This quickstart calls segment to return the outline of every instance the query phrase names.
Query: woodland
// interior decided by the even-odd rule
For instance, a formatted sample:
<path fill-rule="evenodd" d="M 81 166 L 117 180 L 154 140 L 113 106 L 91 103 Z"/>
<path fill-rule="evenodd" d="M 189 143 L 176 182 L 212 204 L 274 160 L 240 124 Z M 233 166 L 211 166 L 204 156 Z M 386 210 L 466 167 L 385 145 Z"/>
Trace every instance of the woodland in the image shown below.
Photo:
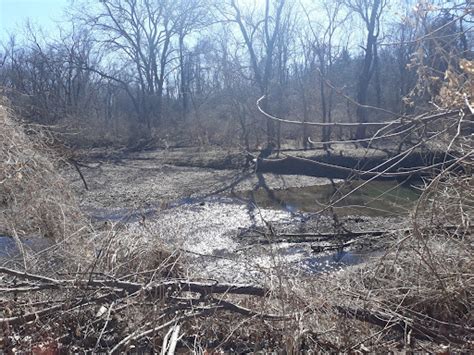
<path fill-rule="evenodd" d="M 19 29 L 5 32 L 0 38 L 0 352 L 50 354 L 76 352 L 245 353 L 272 353 L 472 352 L 474 345 L 472 252 L 474 100 L 474 7 L 471 0 L 98 0 L 72 0 L 52 30 L 28 20 Z"/>

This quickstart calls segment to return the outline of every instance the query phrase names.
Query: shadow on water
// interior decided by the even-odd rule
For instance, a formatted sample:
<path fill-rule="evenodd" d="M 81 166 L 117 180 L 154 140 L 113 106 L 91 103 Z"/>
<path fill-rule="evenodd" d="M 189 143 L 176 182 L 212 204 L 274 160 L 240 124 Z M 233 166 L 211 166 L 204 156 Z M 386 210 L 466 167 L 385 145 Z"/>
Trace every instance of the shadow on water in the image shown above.
<path fill-rule="evenodd" d="M 10 237 L 11 236 L 0 235 L 0 261 L 3 259 L 8 260 L 15 257 L 20 256 L 21 252 L 14 238 Z M 31 237 L 27 238 L 21 238 L 22 247 L 28 250 L 37 252 L 47 248 L 52 245 L 51 241 L 45 238 L 39 237 Z"/>
<path fill-rule="evenodd" d="M 352 266 L 364 263 L 370 258 L 381 255 L 379 251 L 358 251 L 342 250 L 333 252 L 316 254 L 308 251 L 309 250 L 298 244 L 291 245 L 280 252 L 283 257 L 296 257 L 297 261 L 296 268 L 310 275 L 315 275 L 323 273 L 335 272 L 343 269 L 349 266 Z"/>
<path fill-rule="evenodd" d="M 280 209 L 289 213 L 294 217 L 298 216 L 304 219 L 302 212 L 297 207 L 297 206 L 281 198 L 277 194 L 278 190 L 270 189 L 265 179 L 264 174 L 257 172 L 258 181 L 252 191 L 241 193 L 233 193 L 234 197 L 242 201 L 246 201 L 248 214 L 253 223 L 251 225 L 256 226 L 256 220 L 255 216 L 257 207 L 274 208 Z M 265 196 L 270 203 L 269 205 L 262 204 L 261 197 Z"/>
<path fill-rule="evenodd" d="M 348 266 L 360 264 L 366 261 L 368 257 L 373 256 L 373 255 L 366 253 L 357 253 L 349 251 L 342 251 L 327 255 L 310 257 L 303 259 L 300 263 L 300 267 L 304 270 L 312 274 L 338 271 Z"/>
<path fill-rule="evenodd" d="M 256 205 L 266 208 L 279 208 L 291 213 L 304 212 L 315 213 L 320 211 L 328 205 L 346 195 L 346 197 L 334 205 L 334 210 L 338 216 L 359 215 L 374 217 L 387 217 L 393 215 L 403 215 L 408 213 L 418 200 L 420 194 L 418 190 L 412 187 L 402 185 L 392 181 L 374 181 L 364 185 L 362 181 L 346 182 L 340 182 L 333 184 L 319 185 L 270 190 L 259 178 L 259 186 L 251 191 L 243 192 L 237 197 L 251 199 Z"/>

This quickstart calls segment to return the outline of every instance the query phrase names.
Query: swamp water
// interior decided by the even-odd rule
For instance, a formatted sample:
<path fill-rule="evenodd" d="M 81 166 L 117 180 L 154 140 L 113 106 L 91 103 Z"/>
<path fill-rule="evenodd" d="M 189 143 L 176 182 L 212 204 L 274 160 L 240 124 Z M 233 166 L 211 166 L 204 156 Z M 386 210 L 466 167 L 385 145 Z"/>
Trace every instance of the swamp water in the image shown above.
<path fill-rule="evenodd" d="M 334 211 L 339 217 L 353 215 L 375 217 L 389 217 L 395 215 L 407 215 L 414 206 L 420 195 L 420 191 L 414 187 L 401 185 L 393 181 L 374 181 L 367 183 L 363 181 L 345 182 L 340 180 L 332 184 L 318 185 L 302 187 L 293 187 L 268 191 L 262 188 L 251 192 L 245 192 L 240 196 L 253 199 L 259 206 L 267 208 L 274 208 L 297 212 L 318 213 L 330 204 L 334 204 Z"/>
<path fill-rule="evenodd" d="M 21 251 L 16 240 L 9 236 L 4 235 L 0 235 L 0 266 L 3 260 L 4 261 L 10 260 L 11 258 L 15 258 L 21 255 Z M 30 238 L 20 238 L 23 247 L 25 251 L 39 252 L 51 246 L 52 242 L 46 238 L 40 237 L 32 237 Z"/>
<path fill-rule="evenodd" d="M 192 274 L 202 277 L 234 282 L 252 282 L 261 283 L 268 270 L 278 269 L 290 273 L 299 272 L 305 274 L 336 271 L 344 267 L 361 263 L 374 254 L 370 252 L 362 252 L 350 250 L 341 250 L 334 252 L 314 253 L 309 242 L 296 244 L 289 242 L 265 245 L 245 241 L 240 235 L 243 230 L 264 229 L 270 224 L 292 228 L 297 224 L 313 217 L 334 196 L 334 186 L 328 184 L 321 185 L 273 190 L 266 190 L 262 188 L 252 192 L 244 191 L 225 196 L 215 196 L 204 198 L 184 198 L 168 203 L 165 208 L 161 206 L 151 206 L 145 209 L 92 209 L 87 211 L 95 223 L 107 222 L 125 224 L 128 233 L 142 235 L 151 243 L 156 243 L 157 237 L 168 249 L 180 249 L 188 260 Z M 335 186 L 339 190 L 336 196 L 342 196 L 355 187 L 360 187 L 351 196 L 336 205 L 334 211 L 340 216 L 362 215 L 371 218 L 385 218 L 390 215 L 406 214 L 418 198 L 417 190 L 407 187 L 400 187 L 396 183 L 376 181 L 361 187 L 362 182 L 355 182 L 350 186 L 338 182 Z M 18 253 L 17 245 L 10 237 L 0 237 L 0 260 Z"/>

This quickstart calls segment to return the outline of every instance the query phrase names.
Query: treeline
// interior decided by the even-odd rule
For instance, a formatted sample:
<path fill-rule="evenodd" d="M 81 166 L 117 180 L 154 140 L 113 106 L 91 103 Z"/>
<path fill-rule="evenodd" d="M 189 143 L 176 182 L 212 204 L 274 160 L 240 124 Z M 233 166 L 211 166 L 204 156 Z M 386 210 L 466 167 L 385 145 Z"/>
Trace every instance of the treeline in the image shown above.
<path fill-rule="evenodd" d="M 274 116 L 304 122 L 355 122 L 384 121 L 458 103 L 464 98 L 459 90 L 466 78 L 466 69 L 473 57 L 473 8 L 470 0 L 445 2 L 369 0 L 263 0 L 259 2 L 238 0 L 102 0 L 74 2 L 68 11 L 71 22 L 52 36 L 27 23 L 22 38 L 12 35 L 0 46 L 0 88 L 26 119 L 45 124 L 57 124 L 80 132 L 70 137 L 87 144 L 133 141 L 140 139 L 167 139 L 167 144 L 239 144 L 248 148 L 264 143 L 280 144 L 283 140 L 293 140 L 304 147 L 308 145 L 308 137 L 324 142 L 336 138 L 365 138 L 369 133 L 363 124 L 348 132 L 327 126 L 316 129 L 305 126 L 288 126 L 264 118 L 255 104 L 262 95 L 261 108 Z"/>

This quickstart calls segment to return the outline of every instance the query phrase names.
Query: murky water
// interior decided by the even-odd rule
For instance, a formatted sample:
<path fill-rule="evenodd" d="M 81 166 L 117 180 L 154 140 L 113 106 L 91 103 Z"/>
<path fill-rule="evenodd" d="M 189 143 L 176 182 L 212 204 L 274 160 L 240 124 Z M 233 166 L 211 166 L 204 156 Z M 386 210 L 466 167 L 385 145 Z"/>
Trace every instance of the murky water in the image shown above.
<path fill-rule="evenodd" d="M 302 187 L 291 187 L 286 189 L 274 190 L 259 189 L 255 191 L 242 193 L 239 197 L 248 198 L 253 198 L 258 205 L 267 208 L 277 208 L 294 212 L 298 211 L 305 212 L 319 212 L 330 204 L 334 204 L 334 210 L 339 216 L 360 215 L 375 217 L 380 216 L 384 217 L 403 214 L 408 214 L 420 196 L 420 191 L 413 187 L 401 185 L 396 182 L 388 181 L 375 181 L 368 183 L 361 181 L 356 181 L 349 183 L 340 181 L 334 184 L 318 185 Z"/>
<path fill-rule="evenodd" d="M 6 236 L 4 236 L 0 235 L 0 257 L 6 257 L 10 255 L 16 250 L 17 250 L 17 246 L 13 238 Z"/>
<path fill-rule="evenodd" d="M 128 214 L 123 217 L 130 222 L 131 216 L 137 220 L 128 224 L 128 233 L 135 235 L 145 235 L 148 240 L 155 240 L 172 250 L 180 250 L 188 261 L 189 271 L 193 276 L 209 278 L 231 282 L 251 282 L 260 283 L 269 275 L 268 270 L 284 270 L 287 274 L 296 272 L 312 275 L 323 272 L 332 272 L 348 266 L 364 262 L 370 254 L 346 250 L 336 252 L 314 253 L 311 247 L 312 243 L 301 243 L 295 244 L 289 242 L 263 245 L 258 243 L 250 243 L 241 236 L 242 230 L 255 229 L 264 229 L 271 225 L 294 225 L 298 219 L 293 211 L 267 208 L 257 208 L 251 203 L 226 197 L 178 200 L 149 218 L 139 218 L 133 214 Z M 109 218 L 116 219 L 117 215 L 116 210 Z M 299 217 L 306 216 L 300 212 Z"/>
<path fill-rule="evenodd" d="M 354 182 L 350 185 L 339 181 L 334 184 L 308 186 L 276 190 L 262 188 L 235 194 L 231 197 L 225 194 L 209 197 L 187 197 L 168 202 L 165 206 L 161 205 L 151 206 L 140 210 L 132 209 L 101 209 L 89 210 L 93 220 L 127 223 L 134 233 L 148 233 L 150 239 L 157 238 L 171 249 L 180 249 L 188 257 L 193 273 L 203 277 L 212 277 L 234 281 L 239 277 L 241 282 L 260 281 L 264 270 L 284 265 L 286 269 L 311 274 L 336 271 L 348 266 L 364 262 L 373 254 L 346 250 L 314 254 L 310 243 L 281 243 L 274 245 L 249 245 L 239 237 L 240 231 L 251 228 L 265 228 L 270 224 L 281 224 L 294 225 L 317 212 L 328 203 L 356 188 L 359 188 L 345 200 L 336 204 L 335 212 L 340 216 L 359 215 L 374 217 L 386 217 L 394 214 L 398 215 L 406 213 L 417 200 L 418 192 L 413 188 L 399 185 L 393 182 L 373 182 L 361 187 L 362 182 Z"/>
<path fill-rule="evenodd" d="M 310 273 L 317 273 L 332 272 L 340 270 L 348 266 L 360 264 L 367 261 L 371 257 L 378 255 L 374 252 L 364 252 L 342 251 L 340 252 L 335 252 L 320 256 L 316 255 L 303 259 L 300 263 L 300 267 Z"/>
<path fill-rule="evenodd" d="M 322 185 L 274 190 L 259 189 L 252 192 L 244 192 L 231 197 L 224 195 L 208 197 L 188 197 L 169 202 L 165 205 L 159 204 L 140 209 L 127 208 L 105 209 L 94 208 L 86 211 L 94 222 L 109 221 L 113 223 L 119 222 L 126 226 L 127 233 L 142 235 L 149 240 L 162 242 L 168 249 L 180 249 L 188 259 L 191 273 L 197 276 L 235 282 L 255 282 L 260 283 L 270 269 L 280 269 L 286 272 L 301 272 L 307 274 L 336 271 L 348 266 L 364 262 L 373 254 L 344 250 L 314 254 L 310 243 L 282 243 L 266 245 L 248 244 L 239 236 L 242 229 L 265 228 L 273 224 L 293 225 L 303 222 L 330 201 L 356 187 L 362 182 L 356 182 L 349 186 L 339 182 L 335 185 Z M 393 214 L 402 214 L 409 210 L 418 197 L 416 190 L 408 187 L 402 187 L 390 182 L 373 182 L 356 191 L 345 200 L 336 204 L 335 212 L 339 215 L 387 216 Z M 18 247 L 13 239 L 5 236 L 0 236 L 0 260 L 19 254 Z M 38 238 L 24 240 L 27 248 L 35 248 L 39 245 Z"/>
<path fill-rule="evenodd" d="M 208 197 L 185 197 L 162 204 L 151 205 L 145 208 L 138 209 L 126 208 L 88 208 L 87 213 L 91 216 L 93 221 L 103 221 L 107 220 L 126 223 L 133 222 L 146 218 L 151 218 L 164 209 L 172 209 L 183 205 L 196 206 L 211 202 L 240 205 L 250 203 L 263 208 L 281 210 L 295 214 L 302 212 L 315 213 L 319 212 L 333 202 L 335 213 L 340 216 L 359 215 L 374 217 L 385 217 L 395 215 L 406 214 L 412 209 L 421 194 L 416 187 L 406 186 L 390 181 L 374 181 L 367 184 L 363 181 L 348 183 L 339 180 L 334 185 L 328 184 L 323 184 L 301 187 L 292 187 L 284 189 L 274 189 L 268 190 L 261 188 L 251 191 L 242 191 L 234 193 L 230 197 L 224 194 Z"/>
<path fill-rule="evenodd" d="M 21 256 L 21 250 L 18 245 L 14 238 L 4 235 L 0 235 L 0 262 L 4 261 Z M 32 251 L 36 252 L 44 249 L 52 245 L 51 241 L 45 238 L 39 237 L 32 237 L 30 238 L 21 238 L 22 247 L 27 251 Z"/>

